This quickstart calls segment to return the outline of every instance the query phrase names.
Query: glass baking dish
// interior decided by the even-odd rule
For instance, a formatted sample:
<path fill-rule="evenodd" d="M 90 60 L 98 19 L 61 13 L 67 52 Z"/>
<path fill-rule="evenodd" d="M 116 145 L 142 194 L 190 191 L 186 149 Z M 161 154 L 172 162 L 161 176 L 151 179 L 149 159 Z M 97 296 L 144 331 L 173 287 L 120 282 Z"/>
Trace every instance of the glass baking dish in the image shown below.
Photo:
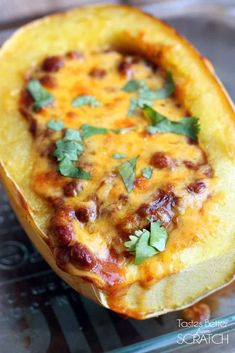
<path fill-rule="evenodd" d="M 179 350 L 183 352 L 219 352 L 223 349 L 224 353 L 233 351 L 235 344 L 235 284 L 231 285 L 205 299 L 212 311 L 212 319 L 204 324 L 193 326 L 183 321 L 180 312 L 170 313 L 161 317 L 142 321 L 123 318 L 93 303 L 77 294 L 50 270 L 39 254 L 34 249 L 21 228 L 9 206 L 0 185 L 0 313 L 0 327 L 1 353 L 59 353 L 77 353 L 128 352 L 132 353 L 145 352 L 167 352 Z M 212 61 L 220 78 L 228 90 L 233 100 L 235 100 L 235 79 L 234 75 L 235 51 L 235 1 L 166 1 L 131 1 L 136 5 L 153 14 L 164 19 L 184 35 L 207 57 Z M 0 37 L 2 41 L 12 32 L 11 28 L 0 30 Z"/>

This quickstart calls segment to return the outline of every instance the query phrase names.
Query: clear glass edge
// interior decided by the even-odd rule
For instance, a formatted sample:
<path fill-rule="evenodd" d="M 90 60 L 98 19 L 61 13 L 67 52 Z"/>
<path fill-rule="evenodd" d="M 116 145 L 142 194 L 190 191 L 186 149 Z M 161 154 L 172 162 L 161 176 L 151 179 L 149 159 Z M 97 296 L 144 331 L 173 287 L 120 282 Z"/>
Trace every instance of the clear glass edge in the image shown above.
<path fill-rule="evenodd" d="M 175 351 L 184 347 L 188 345 L 185 339 L 181 345 L 177 341 L 179 335 L 190 336 L 196 335 L 199 337 L 207 333 L 214 334 L 223 333 L 227 333 L 235 330 L 235 314 L 231 314 L 223 317 L 216 318 L 200 325 L 200 327 L 196 327 L 186 328 L 175 331 L 153 338 L 144 341 L 120 348 L 116 349 L 106 352 L 107 353 L 145 353 L 154 351 L 155 352 L 168 352 Z M 226 325 L 217 327 L 218 322 L 226 322 Z M 208 326 L 210 328 L 208 331 Z"/>

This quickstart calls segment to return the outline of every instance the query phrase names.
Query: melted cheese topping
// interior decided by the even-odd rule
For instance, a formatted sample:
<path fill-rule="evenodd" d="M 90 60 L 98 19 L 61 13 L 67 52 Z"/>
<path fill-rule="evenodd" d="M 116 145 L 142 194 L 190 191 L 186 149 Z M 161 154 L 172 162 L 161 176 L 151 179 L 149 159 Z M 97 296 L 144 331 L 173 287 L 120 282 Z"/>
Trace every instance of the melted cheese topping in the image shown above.
<path fill-rule="evenodd" d="M 203 207 L 212 193 L 214 180 L 204 152 L 198 144 L 192 143 L 184 136 L 168 133 L 151 135 L 146 133 L 145 129 L 149 123 L 138 108 L 132 117 L 127 116 L 131 97 L 137 96 L 135 92 L 126 93 L 122 89 L 129 79 L 145 80 L 148 86 L 157 89 L 165 84 L 165 73 L 160 69 L 155 68 L 143 59 L 135 56 L 127 56 L 115 51 L 106 51 L 87 53 L 75 59 L 68 55 L 63 58 L 63 65 L 58 69 L 46 73 L 40 68 L 31 73 L 31 78 L 39 79 L 54 96 L 54 104 L 34 113 L 31 106 L 23 109 L 28 118 L 36 127 L 35 145 L 38 153 L 33 172 L 32 181 L 32 189 L 55 206 L 55 215 L 48 229 L 61 223 L 66 229 L 65 233 L 72 229 L 65 225 L 71 222 L 73 235 L 72 239 L 63 246 L 56 241 L 57 232 L 49 233 L 54 254 L 57 258 L 57 263 L 67 271 L 76 273 L 76 260 L 71 265 L 70 256 L 73 246 L 78 243 L 85 246 L 85 254 L 78 253 L 78 269 L 84 271 L 86 276 L 93 277 L 97 280 L 112 286 L 122 283 L 132 283 L 139 280 L 143 284 L 162 278 L 168 274 L 176 272 L 181 264 L 177 259 L 177 254 L 187 248 L 189 244 L 201 242 L 197 235 L 197 227 L 204 222 Z M 91 173 L 93 179 L 71 184 L 71 179 L 61 176 L 57 170 L 57 161 L 52 157 L 55 141 L 61 138 L 62 132 L 48 131 L 47 124 L 50 119 L 62 120 L 66 128 L 79 129 L 83 123 L 111 129 L 124 128 L 133 128 L 124 134 L 111 133 L 91 136 L 84 141 L 84 152 L 79 158 L 77 165 Z M 140 266 L 134 265 L 132 256 L 125 251 L 124 242 L 134 231 L 145 225 L 146 218 L 140 210 L 154 202 L 155 219 L 160 219 L 168 229 L 169 237 L 165 252 L 154 256 Z M 128 159 L 138 156 L 135 187 L 129 194 L 115 167 L 127 159 L 117 160 L 111 156 L 116 153 L 125 154 Z M 173 120 L 178 120 L 188 114 L 174 96 L 164 100 L 155 100 L 153 107 L 159 112 Z M 81 95 L 94 96 L 103 106 L 97 107 L 83 106 L 76 108 L 71 105 L 72 100 Z M 154 168 L 153 177 L 148 180 L 141 176 L 141 170 L 151 164 Z M 162 166 L 160 162 L 153 163 L 154 155 L 167 158 L 168 166 Z M 94 255 L 99 264 L 87 270 L 85 262 L 91 262 Z M 75 210 L 75 216 L 70 217 L 67 210 Z M 84 214 L 81 210 L 89 210 L 89 215 Z M 70 189 L 70 196 L 64 191 Z M 60 261 L 62 255 L 63 267 Z"/>

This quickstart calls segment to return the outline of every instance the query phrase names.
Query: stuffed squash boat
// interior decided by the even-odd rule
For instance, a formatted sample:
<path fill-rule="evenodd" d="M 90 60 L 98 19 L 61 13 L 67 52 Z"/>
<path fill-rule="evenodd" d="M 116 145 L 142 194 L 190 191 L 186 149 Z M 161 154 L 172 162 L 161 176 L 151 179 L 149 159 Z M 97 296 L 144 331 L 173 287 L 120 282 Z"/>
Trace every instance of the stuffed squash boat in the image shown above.
<path fill-rule="evenodd" d="M 112 310 L 139 319 L 147 318 L 185 307 L 232 281 L 235 268 L 235 152 L 235 111 L 223 88 L 214 75 L 212 67 L 190 44 L 167 25 L 136 9 L 123 6 L 102 5 L 84 8 L 50 16 L 23 27 L 2 48 L 0 54 L 0 174 L 11 204 L 27 234 L 51 267 L 68 283 L 79 292 Z"/>

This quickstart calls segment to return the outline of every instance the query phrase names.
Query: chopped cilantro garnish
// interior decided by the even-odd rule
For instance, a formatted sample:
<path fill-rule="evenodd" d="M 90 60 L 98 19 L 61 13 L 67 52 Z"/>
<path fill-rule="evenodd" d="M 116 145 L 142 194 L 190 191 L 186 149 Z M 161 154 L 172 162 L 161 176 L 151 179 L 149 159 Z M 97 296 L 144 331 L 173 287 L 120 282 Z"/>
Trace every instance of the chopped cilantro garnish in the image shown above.
<path fill-rule="evenodd" d="M 134 97 L 133 96 L 130 100 L 129 108 L 128 111 L 127 115 L 130 116 L 132 116 L 133 115 L 135 111 L 138 106 L 138 99 Z"/>
<path fill-rule="evenodd" d="M 114 153 L 112 156 L 112 158 L 117 159 L 123 159 L 128 157 L 124 154 L 120 153 Z"/>
<path fill-rule="evenodd" d="M 167 240 L 168 236 L 166 229 L 163 227 L 159 221 L 150 223 L 150 231 L 144 229 L 135 231 L 135 235 L 130 235 L 129 241 L 125 242 L 125 246 L 135 257 L 135 264 L 139 265 L 149 258 L 156 254 L 165 250 Z"/>
<path fill-rule="evenodd" d="M 48 128 L 57 132 L 62 130 L 64 127 L 64 123 L 62 121 L 56 120 L 49 120 L 47 126 Z"/>
<path fill-rule="evenodd" d="M 98 127 L 87 124 L 83 124 L 80 128 L 80 134 L 83 140 L 91 136 L 99 134 L 107 134 L 111 132 L 115 134 L 124 134 L 132 130 L 132 127 L 130 128 L 109 129 L 108 128 Z"/>
<path fill-rule="evenodd" d="M 199 119 L 195 117 L 185 117 L 178 121 L 173 121 L 169 119 L 163 115 L 159 113 L 149 106 L 145 105 L 143 108 L 144 113 L 150 121 L 152 125 L 147 127 L 147 131 L 152 134 L 159 133 L 173 133 L 186 136 L 193 140 L 197 140 L 197 137 L 200 130 Z"/>
<path fill-rule="evenodd" d="M 56 148 L 53 155 L 57 158 L 58 161 L 61 161 L 66 155 L 71 161 L 75 161 L 78 160 L 78 156 L 83 152 L 83 146 L 81 143 L 74 141 L 70 141 L 58 140 L 56 143 Z"/>
<path fill-rule="evenodd" d="M 128 112 L 128 116 L 130 116 L 134 114 L 135 110 L 139 107 L 139 108 L 143 108 L 144 104 L 149 106 L 153 105 L 152 100 L 157 99 L 164 99 L 169 97 L 173 93 L 175 89 L 175 85 L 171 72 L 167 72 L 166 82 L 164 86 L 162 88 L 154 90 L 149 88 L 143 80 L 132 80 L 128 81 L 126 85 L 123 88 L 124 91 L 129 92 L 137 92 L 137 97 L 133 97 L 131 98 Z"/>
<path fill-rule="evenodd" d="M 59 162 L 58 169 L 61 175 L 68 177 L 82 179 L 91 179 L 91 174 L 81 169 L 76 167 L 73 163 L 73 161 L 77 161 L 79 157 L 83 151 L 83 146 L 79 130 L 67 129 L 65 133 L 64 138 L 56 142 L 56 148 L 53 155 L 56 157 Z"/>
<path fill-rule="evenodd" d="M 165 99 L 171 96 L 172 94 L 175 90 L 175 85 L 171 72 L 167 72 L 166 82 L 164 86 L 162 88 L 155 90 L 151 89 L 147 87 L 146 86 L 141 88 L 139 91 L 139 96 L 143 99 L 152 99 L 150 100 L 157 99 Z"/>
<path fill-rule="evenodd" d="M 66 155 L 60 162 L 58 167 L 60 174 L 66 177 L 82 179 L 87 179 L 87 180 L 91 179 L 91 177 L 90 173 L 83 170 L 79 168 L 75 167 L 70 158 Z"/>
<path fill-rule="evenodd" d="M 168 237 L 166 229 L 162 226 L 160 221 L 155 221 L 157 222 L 151 222 L 150 225 L 150 245 L 156 249 L 160 252 L 164 251 L 166 246 L 166 242 Z"/>
<path fill-rule="evenodd" d="M 88 124 L 85 124 L 80 127 L 81 138 L 85 139 L 93 135 L 100 134 L 107 134 L 109 131 L 109 129 L 100 127 L 93 126 Z"/>
<path fill-rule="evenodd" d="M 123 163 L 116 167 L 118 171 L 121 176 L 125 186 L 128 192 L 131 192 L 134 186 L 136 170 L 136 165 L 138 157 L 135 157 Z"/>
<path fill-rule="evenodd" d="M 146 105 L 152 106 L 152 102 L 149 100 L 140 96 L 136 97 L 138 98 L 134 97 L 131 98 L 128 112 L 127 116 L 132 116 L 137 108 L 143 108 L 145 104 Z"/>
<path fill-rule="evenodd" d="M 142 80 L 131 80 L 127 82 L 123 88 L 123 91 L 128 92 L 133 92 L 138 90 L 142 87 L 145 87 L 145 82 Z"/>
<path fill-rule="evenodd" d="M 76 97 L 72 102 L 72 106 L 75 107 L 80 107 L 86 105 L 93 107 L 98 107 L 102 105 L 102 103 L 97 101 L 95 97 L 87 95 L 83 95 Z"/>
<path fill-rule="evenodd" d="M 153 172 L 153 168 L 149 166 L 150 167 L 143 168 L 141 171 L 142 176 L 147 179 L 151 179 Z"/>
<path fill-rule="evenodd" d="M 81 134 L 80 136 L 80 131 L 78 130 L 71 129 L 67 129 L 64 137 L 64 140 L 69 141 L 82 141 Z"/>
<path fill-rule="evenodd" d="M 28 93 L 29 92 L 34 100 L 33 109 L 37 111 L 38 110 L 41 108 L 50 104 L 53 103 L 54 99 L 53 95 L 48 91 L 45 89 L 44 89 L 39 80 L 30 80 L 27 86 Z"/>

